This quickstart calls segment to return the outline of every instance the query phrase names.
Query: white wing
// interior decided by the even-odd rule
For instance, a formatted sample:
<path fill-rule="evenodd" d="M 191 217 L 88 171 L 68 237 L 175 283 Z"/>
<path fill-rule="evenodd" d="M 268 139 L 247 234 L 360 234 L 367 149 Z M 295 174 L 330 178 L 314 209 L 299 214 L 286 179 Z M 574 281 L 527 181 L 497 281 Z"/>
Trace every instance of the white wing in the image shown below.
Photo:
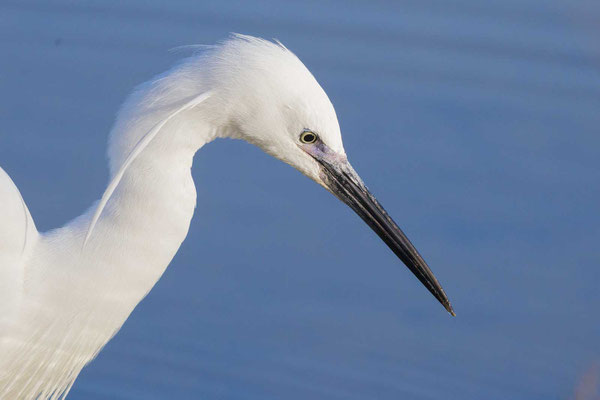
<path fill-rule="evenodd" d="M 24 265 L 33 244 L 38 235 L 35 225 L 27 207 L 19 191 L 9 176 L 0 167 L 0 339 L 5 328 L 11 321 L 22 293 Z"/>

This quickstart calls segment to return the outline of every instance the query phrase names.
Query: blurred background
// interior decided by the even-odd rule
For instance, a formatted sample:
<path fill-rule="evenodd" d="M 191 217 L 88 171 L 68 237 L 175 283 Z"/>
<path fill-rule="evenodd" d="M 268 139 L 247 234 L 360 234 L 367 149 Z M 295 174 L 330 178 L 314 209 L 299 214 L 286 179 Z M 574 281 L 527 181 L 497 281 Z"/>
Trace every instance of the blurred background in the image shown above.
<path fill-rule="evenodd" d="M 368 185 L 416 245 L 446 289 L 458 316 L 452 319 L 363 222 L 328 193 L 292 169 L 240 141 L 216 141 L 198 152 L 193 170 L 200 197 L 190 234 L 162 279 L 76 383 L 70 399 L 584 399 L 600 357 L 600 212 L 600 3 L 596 0 L 509 0 L 482 2 L 477 0 L 327 1 L 134 1 L 0 0 L 0 164 L 19 186 L 41 232 L 57 227 L 86 210 L 101 195 L 108 178 L 105 156 L 106 140 L 117 109 L 134 86 L 165 70 L 189 52 L 169 49 L 182 45 L 215 43 L 234 32 L 279 39 L 302 59 L 328 93 L 337 110 L 349 157 Z"/>

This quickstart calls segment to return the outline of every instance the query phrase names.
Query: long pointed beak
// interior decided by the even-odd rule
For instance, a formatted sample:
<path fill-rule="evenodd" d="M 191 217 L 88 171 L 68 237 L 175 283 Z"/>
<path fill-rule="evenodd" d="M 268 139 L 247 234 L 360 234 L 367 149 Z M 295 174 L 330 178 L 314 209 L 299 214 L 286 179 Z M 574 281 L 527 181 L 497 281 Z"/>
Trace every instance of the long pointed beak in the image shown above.
<path fill-rule="evenodd" d="M 370 192 L 345 157 L 335 154 L 320 142 L 320 147 L 307 150 L 322 166 L 322 177 L 327 189 L 356 212 L 387 245 L 444 307 L 451 315 L 456 316 L 442 287 L 422 257 L 407 237 Z"/>

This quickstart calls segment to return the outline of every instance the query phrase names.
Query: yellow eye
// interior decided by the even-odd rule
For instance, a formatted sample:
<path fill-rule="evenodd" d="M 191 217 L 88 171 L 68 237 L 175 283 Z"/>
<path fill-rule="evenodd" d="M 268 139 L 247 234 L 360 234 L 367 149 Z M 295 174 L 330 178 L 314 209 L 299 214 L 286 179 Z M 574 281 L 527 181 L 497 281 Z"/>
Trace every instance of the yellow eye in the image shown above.
<path fill-rule="evenodd" d="M 318 138 L 318 136 L 314 133 L 310 131 L 305 131 L 301 133 L 300 137 L 300 141 L 305 144 L 311 144 L 316 142 Z"/>

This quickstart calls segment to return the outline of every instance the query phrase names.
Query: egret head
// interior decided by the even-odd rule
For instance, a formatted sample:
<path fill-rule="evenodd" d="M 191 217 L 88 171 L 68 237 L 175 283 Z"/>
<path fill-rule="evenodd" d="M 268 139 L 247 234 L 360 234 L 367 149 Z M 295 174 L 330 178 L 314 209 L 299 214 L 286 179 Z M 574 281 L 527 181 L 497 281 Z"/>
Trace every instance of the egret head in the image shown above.
<path fill-rule="evenodd" d="M 208 68 L 207 77 L 212 94 L 209 103 L 215 115 L 220 115 L 218 124 L 224 136 L 240 138 L 258 146 L 266 152 L 291 165 L 324 187 L 355 211 L 380 237 L 453 316 L 452 308 L 441 286 L 419 253 L 366 187 L 347 159 L 343 146 L 339 126 L 334 108 L 326 94 L 313 76 L 299 59 L 283 45 L 247 36 L 236 36 L 206 54 L 204 66 Z"/>
<path fill-rule="evenodd" d="M 289 164 L 322 185 L 321 169 L 317 161 L 307 153 L 307 139 L 318 138 L 337 154 L 344 155 L 340 130 L 334 108 L 326 94 L 313 76 L 298 58 L 281 44 L 246 36 L 236 35 L 231 39 L 205 53 L 202 67 L 212 93 L 209 107 L 216 111 L 212 114 L 222 116 L 217 122 L 224 136 L 240 138 L 256 145 L 269 154 Z"/>

